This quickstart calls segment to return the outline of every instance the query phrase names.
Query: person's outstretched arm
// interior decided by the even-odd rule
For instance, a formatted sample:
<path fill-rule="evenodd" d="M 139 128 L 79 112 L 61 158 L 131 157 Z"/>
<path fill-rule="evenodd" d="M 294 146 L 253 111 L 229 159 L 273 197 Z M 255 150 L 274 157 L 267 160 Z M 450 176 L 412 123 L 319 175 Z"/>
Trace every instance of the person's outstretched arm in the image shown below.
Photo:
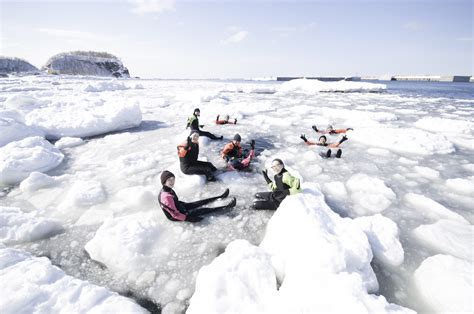
<path fill-rule="evenodd" d="M 345 134 L 340 140 L 339 142 L 330 144 L 328 146 L 332 148 L 336 148 L 340 146 L 344 141 L 348 140 L 347 136 Z"/>
<path fill-rule="evenodd" d="M 309 146 L 313 145 L 317 145 L 319 144 L 308 140 L 304 134 L 303 133 L 300 137 L 304 142 L 305 144 Z"/>

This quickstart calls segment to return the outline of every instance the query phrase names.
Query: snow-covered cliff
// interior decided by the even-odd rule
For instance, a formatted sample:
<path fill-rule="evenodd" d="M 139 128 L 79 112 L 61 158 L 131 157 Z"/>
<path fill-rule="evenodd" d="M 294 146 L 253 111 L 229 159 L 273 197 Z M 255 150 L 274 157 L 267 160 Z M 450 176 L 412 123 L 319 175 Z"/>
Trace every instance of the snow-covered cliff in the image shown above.
<path fill-rule="evenodd" d="M 0 73 L 11 73 L 30 72 L 39 71 L 36 67 L 32 65 L 28 62 L 24 60 L 18 58 L 4 57 L 0 57 Z"/>
<path fill-rule="evenodd" d="M 74 51 L 76 52 L 61 53 L 54 56 L 49 59 L 42 69 L 48 71 L 48 73 L 57 74 L 82 75 L 124 77 L 130 77 L 128 70 L 116 56 L 104 52 L 80 51 Z"/>

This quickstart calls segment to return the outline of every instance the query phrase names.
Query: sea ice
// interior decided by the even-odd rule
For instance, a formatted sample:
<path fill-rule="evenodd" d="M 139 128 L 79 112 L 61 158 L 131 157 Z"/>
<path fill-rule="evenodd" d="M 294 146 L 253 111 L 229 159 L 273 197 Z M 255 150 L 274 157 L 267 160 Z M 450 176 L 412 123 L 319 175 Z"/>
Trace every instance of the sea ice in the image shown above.
<path fill-rule="evenodd" d="M 472 195 L 470 196 L 474 195 L 474 176 L 470 176 L 472 177 L 464 178 L 460 178 L 448 179 L 446 182 L 446 186 L 452 191 L 457 194 Z"/>
<path fill-rule="evenodd" d="M 6 207 L 0 206 L 0 242 L 4 244 L 13 244 L 21 242 L 33 241 L 44 238 L 62 231 L 63 229 L 59 221 L 40 217 L 38 212 L 34 211 L 35 212 L 24 213 L 21 209 L 13 207 Z"/>
<path fill-rule="evenodd" d="M 419 194 L 411 193 L 407 193 L 405 196 L 405 200 L 408 205 L 409 206 L 419 211 L 423 215 L 427 217 L 435 220 L 444 219 L 448 219 L 458 221 L 458 222 L 468 224 L 468 221 L 460 215 L 453 211 L 447 208 L 441 204 L 423 195 Z"/>
<path fill-rule="evenodd" d="M 281 84 L 280 88 L 278 93 L 285 93 L 298 92 L 312 94 L 320 92 L 368 92 L 366 91 L 374 92 L 378 92 L 382 91 L 386 89 L 386 85 L 380 84 L 357 82 L 342 81 L 334 82 L 325 82 L 317 80 L 311 79 L 295 79 Z"/>
<path fill-rule="evenodd" d="M 55 146 L 60 149 L 73 147 L 81 145 L 85 143 L 81 138 L 73 137 L 62 137 L 61 139 L 56 142 L 55 141 Z"/>
<path fill-rule="evenodd" d="M 378 213 L 383 211 L 390 206 L 392 202 L 396 197 L 395 193 L 390 188 L 386 186 L 384 182 L 378 178 L 372 177 L 362 173 L 358 173 L 353 175 L 346 183 L 347 189 L 350 191 L 352 200 L 354 205 L 354 210 L 357 215 L 368 215 Z"/>
<path fill-rule="evenodd" d="M 431 248 L 437 252 L 445 254 L 450 254 L 456 257 L 472 261 L 474 261 L 473 256 L 473 250 L 472 241 L 474 238 L 474 226 L 469 224 L 461 223 L 455 221 L 442 219 L 433 224 L 427 225 L 422 225 L 416 228 L 413 232 L 416 238 L 423 244 Z"/>
<path fill-rule="evenodd" d="M 13 184 L 19 183 L 24 179 L 28 177 L 30 173 L 37 171 L 38 172 L 46 172 L 56 167 L 62 162 L 64 155 L 56 148 L 43 138 L 39 137 L 29 137 L 19 141 L 12 142 L 0 148 L 0 185 Z"/>
<path fill-rule="evenodd" d="M 87 313 L 146 313 L 148 312 L 132 301 L 106 289 L 72 277 L 67 275 L 57 267 L 52 265 L 46 257 L 35 257 L 23 251 L 10 248 L 0 248 L 0 280 L 2 284 L 2 296 L 0 300 L 0 312 L 5 313 Z"/>
<path fill-rule="evenodd" d="M 56 179 L 40 172 L 32 172 L 27 178 L 20 183 L 20 187 L 21 191 L 26 192 L 33 192 L 39 189 L 52 186 L 56 184 L 57 183 Z"/>
<path fill-rule="evenodd" d="M 447 255 L 435 255 L 424 260 L 414 274 L 414 279 L 418 290 L 425 302 L 429 304 L 432 310 L 441 313 L 471 313 L 474 311 L 473 298 L 472 298 L 474 289 L 473 284 L 473 266 L 472 262 Z"/>
<path fill-rule="evenodd" d="M 2 111 L 0 114 L 0 147 L 1 147 L 11 142 L 21 140 L 27 137 L 40 136 L 44 136 L 43 132 L 35 128 L 28 126 L 16 119 L 9 117 L 4 116 Z"/>

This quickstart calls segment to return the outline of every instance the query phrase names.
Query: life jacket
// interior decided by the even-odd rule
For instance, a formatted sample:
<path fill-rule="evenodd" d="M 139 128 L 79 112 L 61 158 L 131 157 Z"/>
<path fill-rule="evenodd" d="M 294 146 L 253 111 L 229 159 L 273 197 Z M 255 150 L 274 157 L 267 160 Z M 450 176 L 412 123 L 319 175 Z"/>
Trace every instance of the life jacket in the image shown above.
<path fill-rule="evenodd" d="M 199 130 L 199 121 L 197 116 L 193 114 L 193 115 L 189 117 L 187 123 L 187 127 L 191 127 L 192 130 Z"/>
<path fill-rule="evenodd" d="M 237 145 L 232 142 L 226 144 L 222 152 L 222 157 L 225 158 L 240 158 L 242 155 L 242 148 L 241 146 L 237 144 Z"/>
<path fill-rule="evenodd" d="M 284 190 L 290 189 L 290 186 L 283 182 L 283 178 L 285 174 L 288 171 L 285 169 L 283 169 L 280 174 L 278 174 L 274 176 L 275 184 L 277 186 L 277 190 L 283 191 Z"/>

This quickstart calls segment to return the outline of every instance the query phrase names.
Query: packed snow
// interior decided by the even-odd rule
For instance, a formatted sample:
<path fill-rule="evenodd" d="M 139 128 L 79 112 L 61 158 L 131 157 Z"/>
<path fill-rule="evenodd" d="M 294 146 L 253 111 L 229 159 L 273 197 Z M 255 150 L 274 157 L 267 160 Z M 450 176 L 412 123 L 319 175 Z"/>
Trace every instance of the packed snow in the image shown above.
<path fill-rule="evenodd" d="M 165 313 L 224 311 L 300 312 L 305 310 L 351 312 L 432 312 L 450 308 L 452 301 L 474 292 L 471 285 L 460 283 L 470 274 L 462 270 L 472 266 L 472 232 L 474 193 L 474 160 L 470 146 L 474 139 L 471 131 L 473 107 L 472 86 L 454 83 L 439 91 L 428 83 L 387 82 L 383 85 L 361 82 L 275 81 L 102 79 L 94 77 L 40 76 L 0 79 L 0 205 L 3 209 L 1 236 L 5 245 L 28 252 L 35 256 L 46 256 L 64 272 L 60 275 L 68 280 L 84 280 L 138 300 L 144 299 Z M 227 187 L 238 205 L 232 210 L 207 216 L 199 223 L 168 221 L 158 206 L 159 176 L 165 168 L 176 174 L 176 191 L 181 201 L 191 201 L 220 194 Z M 224 142 L 200 138 L 200 159 L 210 161 L 220 169 L 217 182 L 206 183 L 204 176 L 181 174 L 176 149 L 187 137 L 186 121 L 196 107 L 201 109 L 200 123 L 205 131 L 224 136 Z M 290 172 L 302 179 L 304 192 L 287 198 L 276 212 L 250 210 L 254 193 L 269 190 L 260 172 L 276 157 L 281 158 Z M 256 140 L 257 153 L 250 172 L 227 172 L 219 151 L 239 132 L 245 149 L 252 138 Z M 346 133 L 349 140 L 341 144 L 342 158 L 320 158 L 327 148 L 305 145 L 299 136 L 305 133 L 311 141 L 322 135 L 311 130 L 312 124 L 323 130 L 330 124 L 336 128 L 355 128 Z M 73 302 L 67 290 L 55 289 L 45 294 L 53 300 L 97 306 L 97 302 L 82 294 Z M 18 278 L 25 287 L 40 289 L 31 277 L 22 277 L 8 267 L 4 273 Z M 446 282 L 432 280 L 435 267 L 447 267 Z M 218 126 L 214 122 L 217 115 L 238 119 L 238 123 Z M 56 304 L 52 301 L 37 309 L 54 313 Z M 430 263 L 432 256 L 440 253 L 449 259 Z M 337 142 L 342 135 L 327 135 L 329 142 Z M 460 290 L 460 294 L 443 297 L 443 292 Z M 430 303 L 430 295 L 439 297 Z"/>

